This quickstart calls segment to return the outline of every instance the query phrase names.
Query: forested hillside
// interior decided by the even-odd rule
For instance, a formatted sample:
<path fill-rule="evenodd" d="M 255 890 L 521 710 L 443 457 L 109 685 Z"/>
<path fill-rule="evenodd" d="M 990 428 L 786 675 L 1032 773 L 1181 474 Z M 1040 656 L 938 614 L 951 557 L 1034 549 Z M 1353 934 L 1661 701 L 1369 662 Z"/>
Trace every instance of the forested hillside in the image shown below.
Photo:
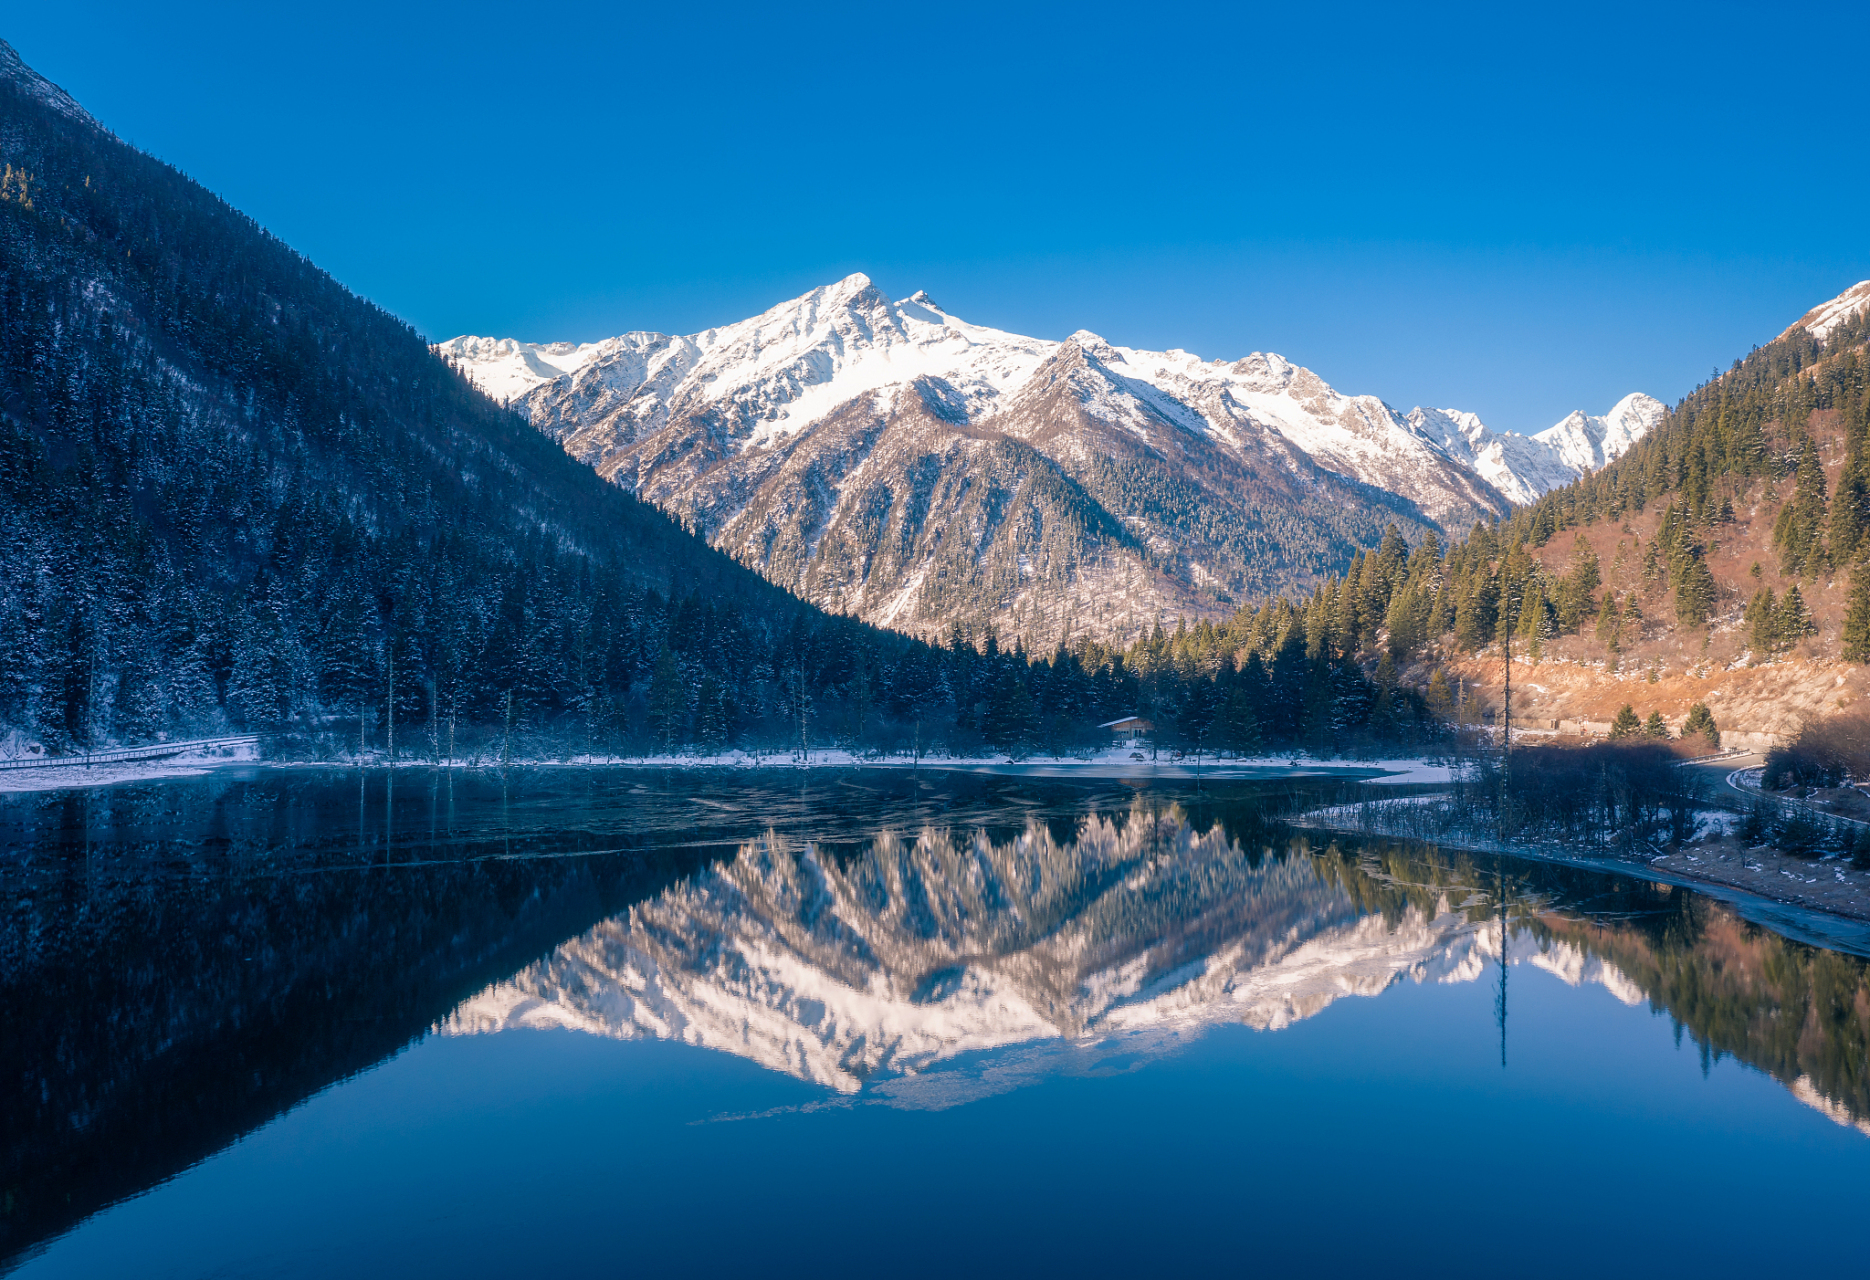
<path fill-rule="evenodd" d="M 1656 430 L 1610 466 L 1554 490 L 1495 526 L 1479 525 L 1446 552 L 1430 541 L 1412 554 L 1399 544 L 1365 556 L 1299 606 L 1309 636 L 1371 668 L 1389 661 L 1441 711 L 1449 714 L 1465 685 L 1475 711 L 1499 702 L 1498 642 L 1509 628 L 1526 673 L 1516 674 L 1515 717 L 1604 721 L 1625 701 L 1679 723 L 1694 702 L 1725 698 L 1728 724 L 1783 733 L 1805 716 L 1859 697 L 1857 677 L 1837 664 L 1870 662 L 1870 396 L 1866 395 L 1870 313 L 1860 308 L 1813 331 L 1798 324 L 1686 396 Z M 1256 615 L 1245 610 L 1219 632 L 1235 638 L 1253 631 Z M 1471 660 L 1491 646 L 1497 654 L 1485 664 Z"/>
<path fill-rule="evenodd" d="M 647 751 L 739 745 L 1060 749 L 1095 741 L 1095 724 L 1142 708 L 1191 745 L 1361 742 L 1390 731 L 1383 694 L 1340 654 L 1267 632 L 1264 668 L 1174 663 L 1163 639 L 1124 656 L 1090 645 L 1040 661 L 982 628 L 931 646 L 822 612 L 771 586 L 571 458 L 553 442 L 473 389 L 403 323 L 353 294 L 195 182 L 114 138 L 0 45 L 0 541 L 0 729 L 12 749 L 55 751 L 231 728 L 285 731 L 305 751 L 433 753 L 458 734 L 464 749 Z"/>

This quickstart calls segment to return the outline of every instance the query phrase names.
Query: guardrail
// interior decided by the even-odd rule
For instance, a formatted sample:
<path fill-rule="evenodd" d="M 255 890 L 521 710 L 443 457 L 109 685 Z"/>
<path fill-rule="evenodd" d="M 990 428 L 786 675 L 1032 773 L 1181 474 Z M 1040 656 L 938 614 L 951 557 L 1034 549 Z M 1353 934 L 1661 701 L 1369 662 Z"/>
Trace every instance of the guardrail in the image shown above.
<path fill-rule="evenodd" d="M 1714 754 L 1684 759 L 1674 762 L 1674 767 L 1679 767 L 1728 759 L 1732 759 L 1760 753 L 1753 749 L 1741 748 L 1735 748 L 1721 751 Z"/>
<path fill-rule="evenodd" d="M 1870 821 L 1832 812 L 1804 800 L 1791 797 L 1772 795 L 1762 789 L 1745 786 L 1734 781 L 1734 775 L 1742 771 L 1736 769 L 1726 780 L 1728 787 L 1734 792 L 1757 804 L 1762 804 L 1776 808 L 1780 812 L 1802 812 L 1811 816 L 1858 826 L 1870 826 Z"/>
<path fill-rule="evenodd" d="M 156 760 L 212 749 L 257 745 L 262 736 L 255 734 L 150 744 L 139 747 L 120 748 L 77 755 L 24 757 L 0 761 L 0 771 L 77 767 Z"/>

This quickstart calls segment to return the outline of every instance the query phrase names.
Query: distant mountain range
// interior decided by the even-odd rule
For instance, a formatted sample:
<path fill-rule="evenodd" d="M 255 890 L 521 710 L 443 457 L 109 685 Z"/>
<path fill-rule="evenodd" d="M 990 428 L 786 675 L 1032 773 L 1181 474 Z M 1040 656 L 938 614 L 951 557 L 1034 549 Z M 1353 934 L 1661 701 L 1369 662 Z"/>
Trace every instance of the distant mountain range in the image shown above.
<path fill-rule="evenodd" d="M 601 474 L 685 520 L 714 545 L 819 605 L 920 634 L 985 621 L 1045 640 L 1086 633 L 1125 639 L 1166 618 L 1222 615 L 1243 600 L 1311 585 L 1397 524 L 1411 541 L 1497 516 L 1616 457 L 1660 421 L 1664 406 L 1646 395 L 1629 395 L 1602 418 L 1577 413 L 1534 437 L 1490 430 L 1471 412 L 1419 408 L 1404 416 L 1376 396 L 1349 396 L 1276 354 L 1254 353 L 1232 363 L 1118 347 L 1085 330 L 1054 342 L 969 324 L 920 292 L 894 302 L 858 273 L 735 324 L 686 336 L 639 332 L 581 345 L 460 336 L 436 348 L 490 395 L 515 408 Z"/>

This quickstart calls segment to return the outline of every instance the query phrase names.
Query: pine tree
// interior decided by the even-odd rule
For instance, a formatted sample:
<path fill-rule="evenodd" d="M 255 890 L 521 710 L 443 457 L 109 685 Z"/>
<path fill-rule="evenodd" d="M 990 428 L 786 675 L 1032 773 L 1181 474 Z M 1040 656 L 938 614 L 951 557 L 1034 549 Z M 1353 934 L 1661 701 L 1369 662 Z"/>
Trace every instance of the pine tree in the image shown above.
<path fill-rule="evenodd" d="M 1790 577 L 1815 574 L 1828 562 L 1822 538 L 1826 518 L 1826 486 L 1822 466 L 1814 443 L 1808 435 L 1802 441 L 1795 465 L 1795 493 L 1775 522 L 1773 541 L 1781 556 L 1781 572 Z"/>
<path fill-rule="evenodd" d="M 1721 743 L 1720 734 L 1710 710 L 1705 702 L 1695 703 L 1688 714 L 1681 731 L 1681 738 L 1686 739 L 1698 736 L 1705 739 L 1712 750 L 1719 750 Z"/>
<path fill-rule="evenodd" d="M 1240 756 L 1251 756 L 1261 750 L 1262 740 L 1258 716 L 1255 711 L 1252 695 L 1245 686 L 1237 686 L 1228 694 L 1223 727 L 1223 743 L 1227 749 Z"/>
<path fill-rule="evenodd" d="M 1778 647 L 1789 648 L 1805 636 L 1817 633 L 1817 628 L 1803 600 L 1798 587 L 1795 583 L 1786 592 L 1773 612 L 1773 632 Z"/>
<path fill-rule="evenodd" d="M 1556 592 L 1557 624 L 1560 633 L 1569 634 L 1577 631 L 1584 620 L 1593 614 L 1597 607 L 1595 593 L 1601 582 L 1600 562 L 1594 551 L 1580 532 L 1575 536 L 1569 565 L 1566 573 L 1560 581 Z"/>
<path fill-rule="evenodd" d="M 1843 625 L 1842 640 L 1842 656 L 1847 662 L 1870 662 L 1870 562 L 1860 560 L 1853 569 Z"/>
<path fill-rule="evenodd" d="M 1014 756 L 1023 756 L 1037 739 L 1038 719 L 1035 704 L 1024 681 L 1014 680 L 1002 709 L 1002 728 L 1004 749 Z"/>
<path fill-rule="evenodd" d="M 1458 647 L 1470 652 L 1477 651 L 1493 641 L 1499 604 L 1498 587 L 1493 574 L 1482 565 L 1473 575 L 1457 599 L 1455 619 L 1455 637 Z"/>
<path fill-rule="evenodd" d="M 1769 586 L 1757 591 L 1749 602 L 1743 618 L 1748 633 L 1750 648 L 1756 657 L 1771 657 L 1778 649 L 1778 605 L 1774 593 Z"/>
<path fill-rule="evenodd" d="M 718 753 L 729 743 L 732 731 L 732 711 L 725 687 L 712 673 L 702 677 L 697 696 L 696 737 L 703 750 L 710 754 Z"/>
<path fill-rule="evenodd" d="M 1525 656 L 1536 664 L 1541 660 L 1543 640 L 1552 632 L 1551 609 L 1537 577 L 1528 580 L 1522 588 L 1522 604 L 1515 633 L 1523 644 Z"/>
<path fill-rule="evenodd" d="M 1649 738 L 1659 740 L 1667 740 L 1671 735 L 1659 711 L 1653 710 L 1643 725 L 1643 735 Z"/>
<path fill-rule="evenodd" d="M 1834 564 L 1842 565 L 1851 562 L 1864 548 L 1866 534 L 1870 532 L 1870 457 L 1867 457 L 1866 418 L 1862 413 L 1851 415 L 1845 426 L 1845 458 L 1838 476 L 1836 491 L 1831 501 L 1830 524 L 1830 553 Z"/>
<path fill-rule="evenodd" d="M 1186 692 L 1177 717 L 1177 730 L 1184 744 L 1199 756 L 1211 748 L 1215 729 L 1223 704 L 1223 696 L 1217 685 L 1212 681 L 1197 678 Z"/>
<path fill-rule="evenodd" d="M 673 754 L 685 724 L 687 709 L 687 692 L 672 650 L 665 644 L 660 651 L 648 691 L 648 711 L 658 742 L 665 754 Z"/>
<path fill-rule="evenodd" d="M 1609 737 L 1614 740 L 1623 740 L 1637 736 L 1642 728 L 1642 723 L 1634 712 L 1633 707 L 1626 703 L 1620 708 L 1610 728 Z"/>
<path fill-rule="evenodd" d="M 1595 639 L 1603 645 L 1613 661 L 1620 650 L 1620 636 L 1623 620 L 1623 611 L 1615 592 L 1606 592 L 1599 610 L 1595 631 Z"/>
<path fill-rule="evenodd" d="M 1443 669 L 1437 666 L 1431 677 L 1425 696 L 1425 700 L 1429 711 L 1439 719 L 1446 720 L 1450 718 L 1454 708 L 1454 700 Z"/>
<path fill-rule="evenodd" d="M 1703 625 L 1712 614 L 1717 596 L 1717 586 L 1699 548 L 1695 548 L 1685 555 L 1676 589 L 1675 602 L 1677 617 L 1685 625 L 1693 627 Z"/>

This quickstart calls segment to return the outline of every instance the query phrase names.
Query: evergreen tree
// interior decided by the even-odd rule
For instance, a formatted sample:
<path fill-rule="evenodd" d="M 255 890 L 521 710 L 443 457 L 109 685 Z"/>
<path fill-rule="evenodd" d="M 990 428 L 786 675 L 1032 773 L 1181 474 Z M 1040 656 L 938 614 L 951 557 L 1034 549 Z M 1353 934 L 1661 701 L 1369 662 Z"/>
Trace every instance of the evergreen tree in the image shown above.
<path fill-rule="evenodd" d="M 1721 743 L 1720 733 L 1709 708 L 1705 702 L 1698 702 L 1691 709 L 1684 723 L 1680 736 L 1685 739 L 1699 736 L 1706 740 L 1711 750 L 1719 750 Z"/>
<path fill-rule="evenodd" d="M 1677 617 L 1685 626 L 1703 626 L 1712 614 L 1717 596 L 1717 586 L 1699 548 L 1695 548 L 1684 555 L 1676 590 L 1675 601 Z"/>
<path fill-rule="evenodd" d="M 1522 601 L 1516 633 L 1522 643 L 1524 655 L 1535 664 L 1541 660 L 1543 640 L 1552 633 L 1553 625 L 1552 611 L 1538 578 L 1528 578 L 1522 589 Z"/>
<path fill-rule="evenodd" d="M 665 644 L 660 651 L 648 690 L 648 708 L 650 720 L 656 735 L 657 744 L 665 754 L 673 754 L 682 737 L 687 717 L 687 689 L 671 649 Z"/>
<path fill-rule="evenodd" d="M 1445 671 L 1438 666 L 1431 675 L 1425 698 L 1427 709 L 1440 720 L 1451 720 L 1454 710 L 1454 698 L 1447 681 Z"/>
<path fill-rule="evenodd" d="M 1770 657 L 1779 650 L 1778 603 L 1771 588 L 1766 586 L 1757 591 L 1749 602 L 1743 620 L 1747 629 L 1751 651 L 1758 657 Z"/>
<path fill-rule="evenodd" d="M 1624 617 L 1623 610 L 1614 592 L 1606 592 L 1599 610 L 1595 631 L 1595 638 L 1604 647 L 1614 663 L 1621 647 L 1620 640 Z"/>
<path fill-rule="evenodd" d="M 713 674 L 702 677 L 697 694 L 696 737 L 703 750 L 711 754 L 719 752 L 731 743 L 733 732 L 733 709 L 725 687 Z"/>
<path fill-rule="evenodd" d="M 1826 520 L 1826 486 L 1823 470 L 1815 443 L 1806 435 L 1799 447 L 1795 464 L 1795 490 L 1793 498 L 1783 507 L 1775 524 L 1772 540 L 1781 557 L 1781 572 L 1790 577 L 1815 574 L 1828 562 L 1822 536 Z"/>
<path fill-rule="evenodd" d="M 1601 582 L 1600 561 L 1587 540 L 1580 533 L 1575 536 L 1568 570 L 1559 582 L 1555 600 L 1558 631 L 1564 634 L 1576 633 L 1584 620 L 1598 611 L 1595 593 Z"/>
<path fill-rule="evenodd" d="M 1633 707 L 1626 703 L 1619 709 L 1609 731 L 1609 737 L 1614 740 L 1625 740 L 1636 736 L 1642 731 L 1642 723 L 1634 712 Z"/>
<path fill-rule="evenodd" d="M 1842 632 L 1842 655 L 1845 660 L 1859 663 L 1870 662 L 1870 562 L 1860 561 L 1853 567 Z"/>
<path fill-rule="evenodd" d="M 1038 726 L 1038 715 L 1025 681 L 1014 680 L 1002 708 L 1001 720 L 1003 749 L 1015 756 L 1024 755 L 1036 741 Z"/>
<path fill-rule="evenodd" d="M 1870 398 L 1865 398 L 1859 411 L 1848 416 L 1845 426 L 1845 458 L 1838 475 L 1836 491 L 1831 500 L 1829 535 L 1832 562 L 1840 566 L 1854 561 L 1864 551 L 1866 538 L 1870 533 L 1870 455 L 1870 412 Z"/>
<path fill-rule="evenodd" d="M 1252 756 L 1261 749 L 1263 740 L 1253 698 L 1247 688 L 1238 686 L 1228 693 L 1223 726 L 1223 744 L 1227 750 L 1241 756 Z"/>
<path fill-rule="evenodd" d="M 1782 648 L 1789 648 L 1807 635 L 1816 634 L 1817 627 L 1804 602 L 1798 587 L 1795 583 L 1789 587 L 1773 612 L 1773 632 L 1777 645 Z"/>
<path fill-rule="evenodd" d="M 1649 738 L 1659 740 L 1667 740 L 1671 735 L 1659 711 L 1653 710 L 1643 725 L 1643 735 Z"/>

